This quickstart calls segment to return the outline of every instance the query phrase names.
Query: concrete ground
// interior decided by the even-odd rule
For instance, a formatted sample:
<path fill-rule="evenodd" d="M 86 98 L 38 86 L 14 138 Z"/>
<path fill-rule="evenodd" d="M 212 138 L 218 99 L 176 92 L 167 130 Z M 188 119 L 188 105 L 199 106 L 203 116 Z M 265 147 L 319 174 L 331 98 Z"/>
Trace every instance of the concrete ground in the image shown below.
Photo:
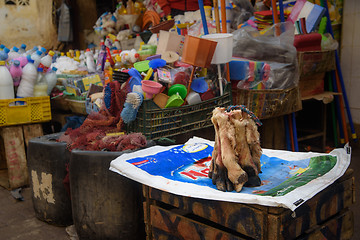
<path fill-rule="evenodd" d="M 56 240 L 64 240 L 73 239 L 68 235 L 65 227 L 59 227 L 48 224 L 37 219 L 34 212 L 32 204 L 30 188 L 24 188 L 21 193 L 25 201 L 19 201 L 14 198 L 9 191 L 1 187 L 0 188 L 0 239 L 9 240 L 47 240 L 51 239 Z M 354 170 L 356 185 L 356 200 L 359 201 L 360 197 L 358 185 L 360 187 L 360 148 L 353 149 L 352 156 L 352 161 L 350 167 Z M 360 239 L 360 215 L 360 207 L 358 202 L 351 207 L 354 213 L 354 222 L 355 230 L 353 240 Z"/>

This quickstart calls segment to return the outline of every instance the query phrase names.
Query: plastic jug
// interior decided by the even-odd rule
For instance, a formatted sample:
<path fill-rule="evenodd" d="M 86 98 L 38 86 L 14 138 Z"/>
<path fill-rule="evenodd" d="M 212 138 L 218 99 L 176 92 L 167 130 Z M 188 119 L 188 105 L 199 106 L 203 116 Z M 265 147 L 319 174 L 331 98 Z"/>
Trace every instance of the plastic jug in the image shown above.
<path fill-rule="evenodd" d="M 37 78 L 36 83 L 34 86 L 34 97 L 44 96 L 48 96 L 47 93 L 48 85 L 42 68 L 38 68 L 38 74 Z"/>
<path fill-rule="evenodd" d="M 9 70 L 12 77 L 14 86 L 18 87 L 21 79 L 22 73 L 22 69 L 20 65 L 20 61 L 16 60 L 15 59 Z"/>
<path fill-rule="evenodd" d="M 11 75 L 9 71 L 5 65 L 5 61 L 0 61 L 0 99 L 13 99 L 14 97 L 14 90 L 13 81 Z"/>
<path fill-rule="evenodd" d="M 37 70 L 34 65 L 34 60 L 32 60 L 29 55 L 28 60 L 28 62 L 24 67 L 22 70 L 22 78 L 20 82 L 20 84 L 17 90 L 17 97 L 32 97 L 33 95 L 34 90 L 34 86 L 36 82 L 37 76 Z"/>
<path fill-rule="evenodd" d="M 55 86 L 57 82 L 57 78 L 56 73 L 57 69 L 56 67 L 52 67 L 51 71 L 46 74 L 46 79 L 48 86 L 47 91 L 47 93 L 49 96 L 52 90 Z"/>
<path fill-rule="evenodd" d="M 50 66 L 52 62 L 52 59 L 55 53 L 53 51 L 49 51 L 49 53 L 45 56 L 41 58 L 40 63 L 38 67 L 43 69 L 44 72 L 48 72 L 47 71 Z"/>

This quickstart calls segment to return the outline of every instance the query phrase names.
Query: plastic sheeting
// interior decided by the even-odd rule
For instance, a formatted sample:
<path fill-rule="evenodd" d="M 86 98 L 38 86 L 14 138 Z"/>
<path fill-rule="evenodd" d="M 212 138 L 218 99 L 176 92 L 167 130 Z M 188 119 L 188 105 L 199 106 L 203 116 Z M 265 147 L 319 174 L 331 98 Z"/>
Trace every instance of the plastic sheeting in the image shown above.
<path fill-rule="evenodd" d="M 289 208 L 293 211 L 303 203 L 331 184 L 344 174 L 350 163 L 351 153 L 349 147 L 333 150 L 330 154 L 316 153 L 305 153 L 277 150 L 263 149 L 263 154 L 261 158 L 262 171 L 259 175 L 262 181 L 262 186 L 250 188 L 245 186 L 240 193 L 219 191 L 208 176 L 214 142 L 195 137 L 185 144 L 165 147 L 156 146 L 132 153 L 122 155 L 110 163 L 111 170 L 140 183 L 168 192 L 179 195 L 190 197 L 223 201 Z"/>

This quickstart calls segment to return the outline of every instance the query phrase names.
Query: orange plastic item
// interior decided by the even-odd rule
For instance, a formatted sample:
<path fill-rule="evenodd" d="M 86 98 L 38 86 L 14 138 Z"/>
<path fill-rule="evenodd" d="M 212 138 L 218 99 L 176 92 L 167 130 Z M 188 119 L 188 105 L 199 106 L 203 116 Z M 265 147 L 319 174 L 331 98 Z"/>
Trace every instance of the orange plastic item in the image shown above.
<path fill-rule="evenodd" d="M 143 19 L 142 30 L 144 30 L 150 26 L 150 25 L 154 26 L 159 24 L 160 22 L 160 17 L 156 12 L 151 10 L 146 10 L 143 16 Z"/>

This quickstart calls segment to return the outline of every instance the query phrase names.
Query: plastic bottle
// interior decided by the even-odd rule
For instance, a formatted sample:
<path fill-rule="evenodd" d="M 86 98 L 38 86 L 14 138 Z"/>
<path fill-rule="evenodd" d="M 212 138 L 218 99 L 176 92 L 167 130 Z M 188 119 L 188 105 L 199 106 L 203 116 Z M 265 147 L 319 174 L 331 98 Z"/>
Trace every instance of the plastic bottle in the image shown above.
<path fill-rule="evenodd" d="M 2 43 L 0 46 L 0 51 L 4 51 L 3 50 L 5 47 L 4 43 L 3 45 Z"/>
<path fill-rule="evenodd" d="M 33 48 L 27 51 L 26 50 L 26 55 L 31 55 L 39 49 L 37 48 L 39 47 L 35 46 Z"/>
<path fill-rule="evenodd" d="M 113 71 L 111 67 L 110 61 L 108 60 L 106 60 L 104 68 L 104 80 L 105 84 L 110 83 L 112 80 L 112 75 Z"/>
<path fill-rule="evenodd" d="M 6 61 L 8 58 L 8 53 L 11 51 L 9 49 L 5 47 L 3 50 L 3 51 L 0 52 L 0 61 Z"/>
<path fill-rule="evenodd" d="M 26 53 L 26 45 L 25 44 L 21 44 L 21 45 L 18 52 L 19 52 L 20 55 L 22 55 Z"/>
<path fill-rule="evenodd" d="M 135 14 L 135 10 L 133 1 L 132 0 L 128 0 L 127 3 L 127 8 L 126 6 L 127 14 Z"/>
<path fill-rule="evenodd" d="M 41 56 L 42 52 L 38 50 L 36 52 L 31 55 L 31 57 L 34 61 L 34 64 L 36 68 L 39 66 L 41 60 Z"/>
<path fill-rule="evenodd" d="M 0 61 L 0 99 L 13 99 L 14 97 L 14 90 L 13 81 L 10 73 L 8 69 L 5 65 L 5 61 Z"/>
<path fill-rule="evenodd" d="M 13 60 L 18 60 L 20 62 L 20 66 L 23 67 L 28 63 L 28 61 L 27 57 L 23 55 L 24 56 L 21 56 Z"/>
<path fill-rule="evenodd" d="M 53 67 L 50 72 L 49 71 L 46 75 L 46 79 L 48 86 L 47 91 L 47 95 L 51 95 L 50 94 L 52 90 L 55 86 L 57 82 L 57 78 L 56 74 L 57 68 L 55 67 Z"/>
<path fill-rule="evenodd" d="M 138 51 L 140 48 L 140 47 L 142 40 L 140 36 L 140 34 L 136 34 L 135 42 L 134 45 L 134 49 Z"/>
<path fill-rule="evenodd" d="M 87 49 L 85 53 L 86 63 L 87 68 L 89 73 L 94 73 L 96 70 L 96 66 L 95 64 L 93 55 L 90 49 Z"/>
<path fill-rule="evenodd" d="M 38 67 L 43 69 L 44 72 L 48 72 L 47 71 L 50 66 L 52 62 L 52 59 L 54 55 L 54 52 L 53 51 L 49 51 L 49 53 L 45 56 L 41 58 L 40 63 Z"/>
<path fill-rule="evenodd" d="M 104 42 L 101 42 L 100 44 L 101 48 L 99 52 L 98 57 L 96 63 L 96 71 L 103 71 L 104 69 L 104 67 L 106 59 L 106 45 L 105 47 Z"/>
<path fill-rule="evenodd" d="M 47 50 L 43 47 L 41 47 L 40 50 L 42 52 L 41 57 L 44 57 L 46 53 Z"/>
<path fill-rule="evenodd" d="M 15 59 L 9 70 L 13 80 L 13 83 L 15 87 L 19 86 L 20 81 L 21 79 L 22 73 L 22 69 L 20 65 L 20 61 L 16 60 Z"/>
<path fill-rule="evenodd" d="M 19 57 L 21 55 L 18 53 L 19 49 L 18 48 L 14 46 L 10 52 L 8 54 L 8 61 L 10 62 L 14 59 Z"/>
<path fill-rule="evenodd" d="M 114 69 L 118 70 L 122 68 L 121 58 L 118 54 L 117 56 L 116 54 L 115 61 Z"/>
<path fill-rule="evenodd" d="M 36 83 L 34 86 L 34 93 L 33 91 L 34 97 L 47 96 L 48 96 L 47 93 L 48 85 L 46 80 L 45 75 L 42 68 L 38 68 L 38 74 L 37 78 Z"/>
<path fill-rule="evenodd" d="M 29 54 L 28 58 L 28 62 L 24 67 L 22 70 L 22 78 L 20 82 L 20 84 L 17 90 L 17 97 L 31 97 L 33 96 L 34 86 L 36 82 L 37 76 L 37 71 L 34 65 L 34 60 L 31 59 Z"/>
<path fill-rule="evenodd" d="M 114 44 L 114 45 L 117 50 L 121 50 L 122 49 L 120 43 L 118 39 L 115 39 Z"/>

